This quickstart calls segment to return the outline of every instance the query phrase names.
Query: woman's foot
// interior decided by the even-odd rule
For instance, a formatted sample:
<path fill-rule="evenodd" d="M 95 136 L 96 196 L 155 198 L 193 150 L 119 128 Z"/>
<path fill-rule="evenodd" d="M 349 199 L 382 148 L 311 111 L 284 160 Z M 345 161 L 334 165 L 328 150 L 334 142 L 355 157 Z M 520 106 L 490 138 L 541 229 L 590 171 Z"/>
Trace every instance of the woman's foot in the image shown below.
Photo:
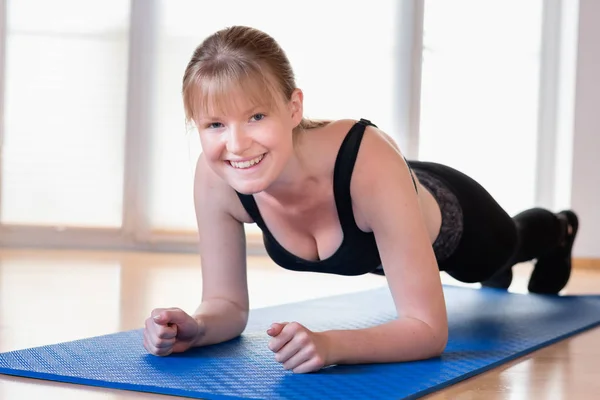
<path fill-rule="evenodd" d="M 560 245 L 556 249 L 545 255 L 538 258 L 528 284 L 528 290 L 533 293 L 546 294 L 558 294 L 565 286 L 570 278 L 571 270 L 571 255 L 572 249 L 578 229 L 578 219 L 575 213 L 569 210 L 558 212 L 557 217 L 564 228 L 564 235 Z"/>

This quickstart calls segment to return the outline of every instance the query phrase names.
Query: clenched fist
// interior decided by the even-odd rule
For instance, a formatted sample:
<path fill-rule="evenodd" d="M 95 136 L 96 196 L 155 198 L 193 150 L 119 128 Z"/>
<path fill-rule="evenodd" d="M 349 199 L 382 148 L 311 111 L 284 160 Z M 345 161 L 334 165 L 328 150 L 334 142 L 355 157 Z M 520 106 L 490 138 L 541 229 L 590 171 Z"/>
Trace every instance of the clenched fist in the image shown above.
<path fill-rule="evenodd" d="M 199 322 L 179 308 L 170 308 L 166 309 L 157 309 L 153 310 L 150 317 L 145 321 L 144 338 L 144 347 L 152 354 L 159 356 L 165 356 L 170 354 L 183 352 L 191 348 L 201 334 Z"/>
<path fill-rule="evenodd" d="M 317 371 L 327 365 L 328 351 L 328 346 L 325 338 L 322 334 L 311 331 L 297 322 L 285 323 L 273 323 L 267 333 L 272 337 L 268 345 L 269 349 L 275 353 L 275 360 L 283 365 L 286 370 L 291 370 L 296 373 L 304 373 Z"/>

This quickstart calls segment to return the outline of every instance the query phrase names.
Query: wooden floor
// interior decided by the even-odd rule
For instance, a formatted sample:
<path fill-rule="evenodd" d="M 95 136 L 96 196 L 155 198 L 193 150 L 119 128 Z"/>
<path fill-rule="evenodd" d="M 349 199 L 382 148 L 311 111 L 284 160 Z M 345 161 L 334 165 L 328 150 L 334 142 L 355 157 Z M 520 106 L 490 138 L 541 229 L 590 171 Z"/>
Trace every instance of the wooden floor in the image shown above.
<path fill-rule="evenodd" d="M 15 250 L 0 250 L 0 352 L 72 340 L 142 327 L 146 317 L 154 307 L 176 306 L 192 313 L 200 299 L 201 277 L 198 257 L 193 255 Z M 428 396 L 427 400 L 464 399 L 600 399 L 600 381 L 598 374 L 600 359 L 600 329 L 594 329 L 536 352 L 526 357 Z M 315 274 L 299 274 L 278 268 L 265 258 L 255 257 L 249 261 L 249 279 L 252 307 L 272 305 L 382 286 L 386 281 L 379 276 L 343 277 Z M 0 399 L 122 400 L 129 399 L 164 399 L 173 397 L 0 376 Z M 565 293 L 600 293 L 600 271 L 576 270 Z M 517 267 L 517 275 L 511 291 L 525 292 L 527 278 L 531 266 L 525 264 Z M 444 275 L 444 283 L 457 284 Z"/>

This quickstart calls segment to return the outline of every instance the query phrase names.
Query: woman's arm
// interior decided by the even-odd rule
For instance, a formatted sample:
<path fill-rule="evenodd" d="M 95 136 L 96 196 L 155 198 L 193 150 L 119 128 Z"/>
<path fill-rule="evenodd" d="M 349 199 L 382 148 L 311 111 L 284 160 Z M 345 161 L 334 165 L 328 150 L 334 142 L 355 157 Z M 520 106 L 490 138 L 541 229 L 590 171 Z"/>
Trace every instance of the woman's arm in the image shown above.
<path fill-rule="evenodd" d="M 249 309 L 246 264 L 245 234 L 242 222 L 235 218 L 231 211 L 239 202 L 234 191 L 223 182 L 206 164 L 201 155 L 197 166 L 194 190 L 194 197 L 198 228 L 202 275 L 202 301 L 193 316 L 199 324 L 199 336 L 194 345 L 199 346 L 217 343 L 239 336 L 246 327 Z"/>
<path fill-rule="evenodd" d="M 351 183 L 351 192 L 356 219 L 361 221 L 362 227 L 374 232 L 386 277 L 397 312 L 397 319 L 378 326 L 360 329 L 312 332 L 298 322 L 273 324 L 266 332 L 272 337 L 268 346 L 275 354 L 276 361 L 282 363 L 284 368 L 300 373 L 315 371 L 325 366 L 336 364 L 399 362 L 430 358 L 439 355 L 445 348 L 448 336 L 447 316 L 439 270 L 416 192 L 407 166 L 398 148 L 392 144 L 386 136 L 374 128 L 367 128 L 360 148 Z"/>
<path fill-rule="evenodd" d="M 331 331 L 323 333 L 330 347 L 331 363 L 350 363 L 404 361 L 427 358 L 439 355 L 445 348 L 448 336 L 447 316 L 439 270 L 419 202 L 408 167 L 399 151 L 380 135 L 375 128 L 367 128 L 357 160 L 351 189 L 354 207 L 375 235 L 383 266 L 397 312 L 397 319 L 382 325 L 366 329 L 343 331 Z"/>

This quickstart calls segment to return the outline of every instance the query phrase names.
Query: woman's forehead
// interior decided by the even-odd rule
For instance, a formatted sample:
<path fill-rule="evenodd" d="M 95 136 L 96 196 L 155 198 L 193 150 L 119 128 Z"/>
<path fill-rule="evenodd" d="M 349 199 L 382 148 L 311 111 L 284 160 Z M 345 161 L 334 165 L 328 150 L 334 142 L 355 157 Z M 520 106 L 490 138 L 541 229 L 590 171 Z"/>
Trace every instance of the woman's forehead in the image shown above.
<path fill-rule="evenodd" d="M 272 92 L 267 85 L 262 85 L 255 81 L 247 80 L 245 81 L 226 84 L 208 84 L 200 88 L 197 99 L 198 103 L 197 114 L 199 118 L 209 118 L 229 116 L 245 115 L 249 113 L 268 110 L 275 106 L 276 101 Z"/>

